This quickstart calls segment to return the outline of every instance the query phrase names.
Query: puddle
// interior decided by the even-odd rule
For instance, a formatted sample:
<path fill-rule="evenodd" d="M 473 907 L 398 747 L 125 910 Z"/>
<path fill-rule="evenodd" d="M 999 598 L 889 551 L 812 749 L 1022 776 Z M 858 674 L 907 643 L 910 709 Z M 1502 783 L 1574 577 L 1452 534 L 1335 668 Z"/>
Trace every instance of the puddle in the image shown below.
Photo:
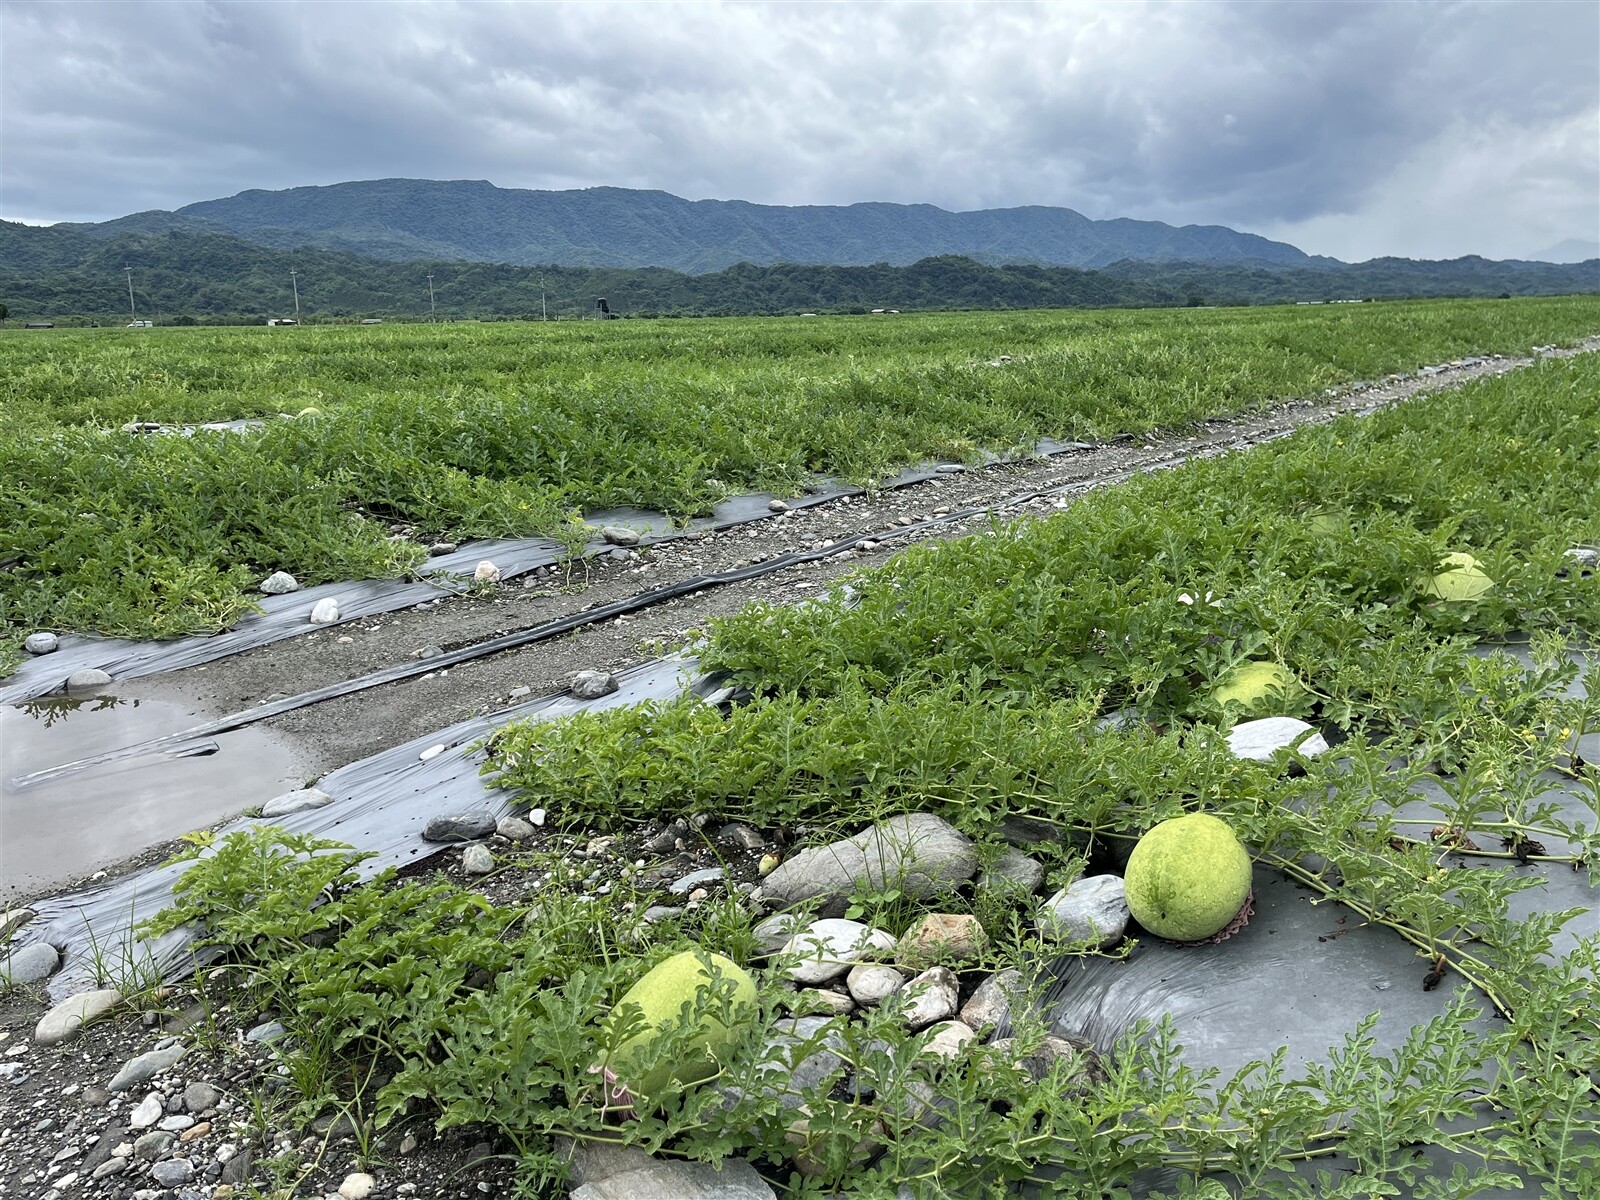
<path fill-rule="evenodd" d="M 0 708 L 0 898 L 28 893 L 81 876 L 268 799 L 301 783 L 299 757 L 287 746 L 259 730 L 248 729 L 186 745 L 174 753 L 152 754 L 101 766 L 34 787 L 18 788 L 12 781 L 30 771 L 193 727 L 200 719 L 177 704 L 100 695 L 81 701 L 58 701 Z"/>

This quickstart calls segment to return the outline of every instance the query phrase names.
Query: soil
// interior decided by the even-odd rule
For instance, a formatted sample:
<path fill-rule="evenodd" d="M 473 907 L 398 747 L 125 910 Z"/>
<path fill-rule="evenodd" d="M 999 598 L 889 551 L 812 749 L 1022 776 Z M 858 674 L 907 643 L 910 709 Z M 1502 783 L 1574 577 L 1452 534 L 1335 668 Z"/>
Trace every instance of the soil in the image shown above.
<path fill-rule="evenodd" d="M 753 600 L 788 602 L 804 598 L 841 573 L 881 562 L 911 541 L 959 536 L 989 520 L 984 515 L 916 529 L 914 523 L 972 508 L 990 508 L 1002 519 L 1055 512 L 1068 497 L 1030 498 L 1037 492 L 1091 485 L 1200 454 L 1245 448 L 1299 428 L 1512 369 L 1525 361 L 1490 357 L 1279 404 L 1179 435 L 1122 440 L 1046 459 L 988 466 L 892 491 L 831 501 L 730 530 L 651 545 L 629 560 L 606 558 L 564 573 L 514 581 L 489 592 L 323 630 L 201 667 L 119 686 L 119 695 L 169 701 L 202 716 L 222 716 L 415 659 L 428 646 L 451 651 L 672 583 L 797 551 L 841 542 L 841 555 L 702 591 L 549 640 L 266 719 L 258 726 L 290 745 L 313 776 L 473 715 L 506 707 L 518 697 L 562 690 L 581 668 L 615 669 L 649 656 Z M 423 1119 L 399 1124 L 365 1147 L 378 1165 L 361 1167 L 362 1137 L 346 1128 L 284 1130 L 258 1114 L 251 1100 L 279 1072 L 269 1048 L 243 1040 L 243 1031 L 271 1014 L 234 1009 L 240 994 L 225 991 L 205 1005 L 191 988 L 162 989 L 138 1007 L 124 1006 L 57 1050 L 32 1045 L 33 1027 L 47 1006 L 42 987 L 0 992 L 0 1195 L 64 1200 L 69 1196 L 222 1200 L 230 1193 L 219 1150 L 252 1147 L 258 1167 L 249 1182 L 266 1190 L 258 1165 L 281 1150 L 310 1166 L 303 1178 L 278 1180 L 299 1195 L 335 1193 L 347 1172 L 365 1169 L 377 1176 L 376 1196 L 479 1197 L 509 1191 L 512 1168 L 504 1146 L 491 1146 L 470 1130 L 437 1135 Z M 213 1082 L 224 1098 L 195 1120 L 213 1127 L 193 1140 L 196 1180 L 162 1192 L 139 1166 L 93 1180 L 93 1168 L 126 1140 L 128 1114 L 150 1090 L 165 1092 L 168 1112 L 182 1119 L 184 1082 Z M 658 888 L 702 865 L 729 866 L 728 887 L 753 878 L 760 849 L 732 852 L 707 831 L 673 830 L 650 846 L 647 837 L 560 846 L 570 859 L 591 860 L 598 887 L 628 864 L 643 862 L 646 883 Z M 408 874 L 441 869 L 502 905 L 520 903 L 541 879 L 518 865 L 553 839 L 542 832 L 523 844 L 496 843 L 499 870 L 483 879 L 466 877 L 457 853 L 408 868 Z M 197 1046 L 177 1068 L 128 1093 L 112 1096 L 105 1087 L 121 1064 L 182 1032 Z M 148 848 L 108 871 L 120 875 L 170 857 L 175 843 Z M 1600 350 L 1599 336 L 1554 355 Z M 880 543 L 871 551 L 849 548 L 864 537 Z"/>

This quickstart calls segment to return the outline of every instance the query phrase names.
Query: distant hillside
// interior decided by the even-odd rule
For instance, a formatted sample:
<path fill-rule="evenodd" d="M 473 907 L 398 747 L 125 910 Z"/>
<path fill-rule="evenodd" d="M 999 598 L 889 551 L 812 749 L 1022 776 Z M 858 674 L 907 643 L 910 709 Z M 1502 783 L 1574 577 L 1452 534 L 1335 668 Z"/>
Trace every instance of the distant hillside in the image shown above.
<path fill-rule="evenodd" d="M 424 319 L 429 313 L 427 274 L 432 273 L 437 312 L 440 317 L 588 316 L 602 295 L 619 314 L 724 315 L 799 312 L 807 310 L 1160 306 L 1182 302 L 1176 293 L 1156 285 L 1067 268 L 986 265 L 951 255 L 904 266 L 736 266 L 721 272 L 692 275 L 661 269 L 526 267 L 484 263 L 380 261 L 338 251 L 273 249 L 216 233 L 132 233 L 110 238 L 61 227 L 40 228 L 0 222 L 0 299 L 19 320 L 85 315 L 118 322 L 128 316 L 125 268 L 131 266 L 139 315 L 163 319 L 265 318 L 294 312 L 289 271 L 297 270 L 302 313 L 309 317 L 377 316 Z M 545 284 L 545 305 L 540 302 L 540 276 Z"/>
<path fill-rule="evenodd" d="M 1569 264 L 1487 260 L 1474 255 L 1442 261 L 1378 258 L 1361 263 L 1299 268 L 1250 264 L 1120 262 L 1102 269 L 1103 275 L 1162 287 L 1213 304 L 1283 303 L 1335 299 L 1394 299 L 1445 296 L 1480 297 L 1600 293 L 1600 260 Z"/>
<path fill-rule="evenodd" d="M 1288 266 L 1317 262 L 1292 246 L 1219 226 L 1184 226 L 1126 219 L 1094 221 L 1070 209 L 1040 206 L 955 213 L 929 205 L 772 206 L 721 200 L 688 201 L 664 192 L 603 187 L 568 191 L 501 189 L 487 182 L 392 179 L 275 191 L 255 190 L 183 207 L 175 213 L 151 212 L 71 229 L 104 239 L 132 232 L 229 232 L 261 245 L 290 248 L 307 245 L 399 261 L 433 259 L 534 265 L 664 267 L 689 273 L 713 272 L 740 263 L 909 264 L 930 256 L 961 255 L 992 264 L 1023 263 L 1093 268 L 1121 260 L 1214 262 L 1252 260 Z"/>

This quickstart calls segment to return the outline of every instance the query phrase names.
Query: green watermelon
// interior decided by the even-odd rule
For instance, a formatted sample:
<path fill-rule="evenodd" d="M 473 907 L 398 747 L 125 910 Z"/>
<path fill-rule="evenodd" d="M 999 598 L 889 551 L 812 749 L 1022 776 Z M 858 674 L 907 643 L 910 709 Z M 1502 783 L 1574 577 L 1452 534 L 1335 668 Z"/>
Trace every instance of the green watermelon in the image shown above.
<path fill-rule="evenodd" d="M 1252 891 L 1252 863 L 1247 851 L 1227 823 L 1212 815 L 1195 813 L 1161 822 L 1140 838 L 1129 859 L 1124 878 L 1127 902 L 1134 918 L 1150 933 L 1176 942 L 1198 942 L 1214 937 L 1238 917 Z"/>

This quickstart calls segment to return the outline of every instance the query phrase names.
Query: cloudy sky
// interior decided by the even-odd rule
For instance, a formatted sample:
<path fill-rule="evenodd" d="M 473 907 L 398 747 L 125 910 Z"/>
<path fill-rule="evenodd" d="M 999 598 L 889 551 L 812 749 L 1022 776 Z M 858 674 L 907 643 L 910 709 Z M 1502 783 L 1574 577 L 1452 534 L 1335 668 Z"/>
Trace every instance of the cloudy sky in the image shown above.
<path fill-rule="evenodd" d="M 1531 257 L 1567 239 L 1600 239 L 1600 4 L 1574 3 L 1147 3 L 967 4 L 67 3 L 0 2 L 0 217 L 38 222 L 100 219 L 259 189 L 395 176 L 486 179 L 505 187 L 556 188 L 611 185 L 770 203 L 929 202 L 952 210 L 1034 204 L 1067 206 L 1089 215 L 1232 225 L 1352 261 L 1380 255 Z"/>

